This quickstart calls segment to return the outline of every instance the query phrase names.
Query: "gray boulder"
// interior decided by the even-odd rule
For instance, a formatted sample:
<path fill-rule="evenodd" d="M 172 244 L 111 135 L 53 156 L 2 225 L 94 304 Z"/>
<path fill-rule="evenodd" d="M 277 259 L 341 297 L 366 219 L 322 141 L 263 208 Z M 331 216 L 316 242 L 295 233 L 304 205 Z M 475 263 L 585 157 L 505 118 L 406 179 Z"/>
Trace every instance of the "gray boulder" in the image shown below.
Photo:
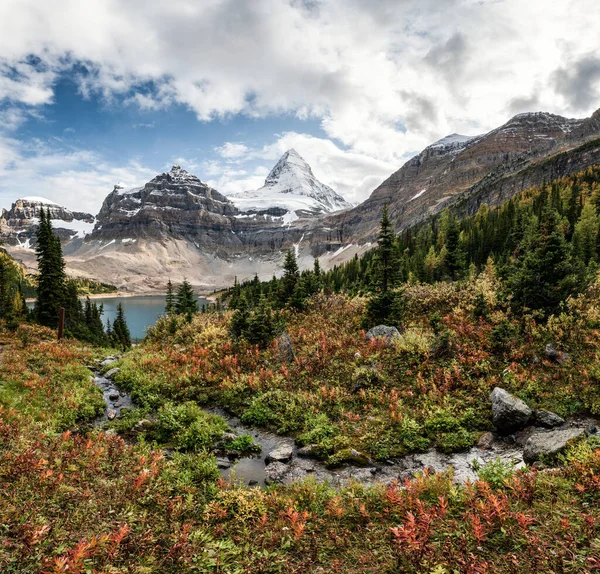
<path fill-rule="evenodd" d="M 268 465 L 265 469 L 265 483 L 268 484 L 279 483 L 283 483 L 286 476 L 291 468 L 285 463 L 276 461 Z"/>
<path fill-rule="evenodd" d="M 560 426 L 565 424 L 565 420 L 556 414 L 545 410 L 539 409 L 534 412 L 534 420 L 536 425 L 548 428 L 552 428 Z"/>
<path fill-rule="evenodd" d="M 482 434 L 479 439 L 477 443 L 478 448 L 485 450 L 491 450 L 494 442 L 494 434 L 488 431 Z"/>
<path fill-rule="evenodd" d="M 121 371 L 121 369 L 119 368 L 113 368 L 106 372 L 104 376 L 106 378 L 111 379 Z"/>
<path fill-rule="evenodd" d="M 279 358 L 284 362 L 293 362 L 295 357 L 293 344 L 288 333 L 284 331 L 277 339 L 278 350 L 279 354 Z"/>
<path fill-rule="evenodd" d="M 568 362 L 572 359 L 569 353 L 559 350 L 554 343 L 548 343 L 545 348 L 545 356 L 549 361 L 554 362 L 561 364 L 565 362 Z"/>
<path fill-rule="evenodd" d="M 392 326 L 379 325 L 369 330 L 366 334 L 366 338 L 369 342 L 376 339 L 385 339 L 388 346 L 392 343 L 393 339 L 401 335 L 397 328 Z"/>
<path fill-rule="evenodd" d="M 525 446 L 523 453 L 523 459 L 527 464 L 531 464 L 543 457 L 551 459 L 564 450 L 569 443 L 585 436 L 585 429 L 581 428 L 569 428 L 537 433 L 530 437 Z"/>
<path fill-rule="evenodd" d="M 559 357 L 560 357 L 560 353 L 556 347 L 556 345 L 552 343 L 548 343 L 545 348 L 545 354 L 547 359 L 554 362 L 554 361 L 558 361 Z"/>
<path fill-rule="evenodd" d="M 149 430 L 154 426 L 153 422 L 147 419 L 141 419 L 132 427 L 131 431 L 136 434 L 137 434 L 148 431 Z"/>
<path fill-rule="evenodd" d="M 119 399 L 120 395 L 118 391 L 114 391 L 109 394 L 109 398 L 111 401 L 115 401 Z"/>
<path fill-rule="evenodd" d="M 297 454 L 299 455 L 297 456 L 308 458 L 317 456 L 316 455 L 316 445 L 306 445 L 298 450 Z"/>
<path fill-rule="evenodd" d="M 270 464 L 274 462 L 288 462 L 292 459 L 294 450 L 292 445 L 284 444 L 269 452 L 265 460 L 266 464 Z"/>
<path fill-rule="evenodd" d="M 495 387 L 490 396 L 492 407 L 493 421 L 499 433 L 504 434 L 510 434 L 523 428 L 527 425 L 532 416 L 532 411 L 525 402 L 512 395 L 502 388 Z"/>

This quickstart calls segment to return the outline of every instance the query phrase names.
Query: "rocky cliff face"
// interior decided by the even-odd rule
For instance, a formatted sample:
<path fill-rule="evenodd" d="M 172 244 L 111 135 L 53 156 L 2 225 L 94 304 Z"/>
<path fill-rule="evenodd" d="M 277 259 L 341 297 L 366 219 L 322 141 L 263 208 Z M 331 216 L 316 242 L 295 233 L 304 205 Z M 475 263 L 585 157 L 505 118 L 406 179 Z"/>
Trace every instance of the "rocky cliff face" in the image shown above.
<path fill-rule="evenodd" d="M 426 148 L 381 184 L 366 201 L 353 209 L 323 219 L 324 230 L 314 232 L 312 240 L 314 251 L 333 250 L 349 243 L 363 243 L 374 240 L 383 204 L 388 203 L 390 215 L 398 230 L 406 228 L 468 196 L 477 204 L 477 193 L 492 205 L 521 190 L 523 185 L 534 185 L 541 182 L 532 175 L 539 172 L 534 167 L 560 153 L 573 150 L 600 136 L 600 110 L 588 119 L 569 119 L 546 113 L 519 114 L 500 127 L 486 134 L 471 138 L 454 134 Z M 490 188 L 499 186 L 506 190 L 496 195 L 490 192 Z M 575 164 L 562 166 L 571 174 Z"/>
<path fill-rule="evenodd" d="M 50 214 L 54 229 L 64 243 L 77 239 L 81 239 L 93 230 L 95 219 L 93 215 L 80 212 L 74 212 L 56 203 L 42 197 L 28 197 L 16 200 L 9 210 L 3 209 L 0 218 L 0 238 L 9 246 L 27 248 L 35 247 L 35 237 L 39 222 L 40 213 L 42 209 Z"/>
<path fill-rule="evenodd" d="M 227 198 L 178 166 L 174 166 L 170 171 L 159 175 L 140 188 L 126 190 L 118 186 L 107 196 L 99 213 L 94 231 L 73 249 L 66 247 L 67 263 L 71 272 L 77 275 L 99 277 L 124 289 L 142 291 L 147 289 L 163 287 L 168 279 L 178 281 L 186 277 L 195 285 L 208 288 L 230 284 L 236 275 L 243 279 L 258 273 L 262 278 L 270 277 L 279 267 L 284 250 L 300 240 L 308 224 L 307 220 L 298 220 L 292 228 L 283 219 L 282 214 L 268 211 L 253 214 L 243 213 Z"/>

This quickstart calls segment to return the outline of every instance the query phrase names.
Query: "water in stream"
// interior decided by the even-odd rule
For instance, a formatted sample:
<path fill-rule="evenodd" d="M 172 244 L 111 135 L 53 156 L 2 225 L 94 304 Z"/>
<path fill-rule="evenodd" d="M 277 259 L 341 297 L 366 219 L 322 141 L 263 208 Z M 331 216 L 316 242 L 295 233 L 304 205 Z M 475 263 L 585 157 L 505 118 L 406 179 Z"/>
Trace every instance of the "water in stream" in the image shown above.
<path fill-rule="evenodd" d="M 207 412 L 223 417 L 234 432 L 239 435 L 250 434 L 262 449 L 260 454 L 231 460 L 219 459 L 220 473 L 226 479 L 249 485 L 256 485 L 261 487 L 274 482 L 287 484 L 311 476 L 320 482 L 326 481 L 334 485 L 342 485 L 352 480 L 368 484 L 379 483 L 389 483 L 395 480 L 402 480 L 428 468 L 438 472 L 453 468 L 456 482 L 477 479 L 472 462 L 476 461 L 480 465 L 499 459 L 513 464 L 516 468 L 523 466 L 522 447 L 512 443 L 496 440 L 489 449 L 485 450 L 475 447 L 465 452 L 446 455 L 432 449 L 424 453 L 410 455 L 383 463 L 374 463 L 366 466 L 346 465 L 333 469 L 327 467 L 320 461 L 299 456 L 293 438 L 282 437 L 270 432 L 243 425 L 238 418 L 232 416 L 222 409 L 210 408 Z M 122 409 L 135 407 L 130 396 L 116 387 L 112 379 L 101 376 L 96 370 L 94 378 L 95 383 L 102 391 L 106 406 L 104 414 L 96 420 L 96 426 L 100 425 L 110 418 L 118 417 Z M 290 463 L 273 462 L 267 464 L 266 459 L 268 454 L 282 445 L 291 445 L 294 449 L 294 454 Z"/>

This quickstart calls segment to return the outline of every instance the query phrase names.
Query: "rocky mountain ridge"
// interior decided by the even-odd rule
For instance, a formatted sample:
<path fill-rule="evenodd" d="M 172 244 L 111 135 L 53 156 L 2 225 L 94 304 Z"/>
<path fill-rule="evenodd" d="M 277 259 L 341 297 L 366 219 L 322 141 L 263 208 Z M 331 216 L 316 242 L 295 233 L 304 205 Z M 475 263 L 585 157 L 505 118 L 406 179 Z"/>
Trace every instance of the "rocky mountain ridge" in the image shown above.
<path fill-rule="evenodd" d="M 245 279 L 257 274 L 264 280 L 280 272 L 285 250 L 294 248 L 301 267 L 310 267 L 316 255 L 325 269 L 372 248 L 383 204 L 387 203 L 397 230 L 405 229 L 449 207 L 461 214 L 474 213 L 482 203 L 497 205 L 524 189 L 600 163 L 600 111 L 585 119 L 569 119 L 546 113 L 519 114 L 489 133 L 472 137 L 453 134 L 433 143 L 407 162 L 378 187 L 364 203 L 352 208 L 347 207 L 333 213 L 327 211 L 346 205 L 343 198 L 316 180 L 308 164 L 293 150 L 286 153 L 267 177 L 262 195 L 255 192 L 226 197 L 177 165 L 141 187 L 127 190 L 117 186 L 105 199 L 93 231 L 82 239 L 69 240 L 65 245 L 68 269 L 73 274 L 113 283 L 129 291 L 161 290 L 169 278 L 176 282 L 186 277 L 196 286 L 207 290 L 232 284 L 235 277 Z"/>
<path fill-rule="evenodd" d="M 511 195 L 545 180 L 535 176 L 556 177 L 570 173 L 600 160 L 593 145 L 582 151 L 578 149 L 600 138 L 600 109 L 589 118 L 571 119 L 543 112 L 519 114 L 503 125 L 485 134 L 471 138 L 453 135 L 436 142 L 411 159 L 373 191 L 367 200 L 352 209 L 323 218 L 323 229 L 313 231 L 311 242 L 314 253 L 331 251 L 352 243 L 364 244 L 373 241 L 376 235 L 382 207 L 386 202 L 398 232 L 460 202 L 469 213 L 484 201 L 494 206 Z M 550 165 L 563 153 L 571 154 L 577 161 L 563 162 L 553 170 Z"/>
<path fill-rule="evenodd" d="M 0 216 L 0 239 L 9 246 L 20 247 L 27 249 L 35 247 L 35 237 L 39 221 L 41 209 L 49 213 L 56 232 L 64 243 L 83 238 L 94 229 L 95 219 L 93 215 L 82 212 L 72 211 L 65 207 L 45 198 L 32 196 L 19 199 L 13 203 L 10 209 L 2 209 Z"/>

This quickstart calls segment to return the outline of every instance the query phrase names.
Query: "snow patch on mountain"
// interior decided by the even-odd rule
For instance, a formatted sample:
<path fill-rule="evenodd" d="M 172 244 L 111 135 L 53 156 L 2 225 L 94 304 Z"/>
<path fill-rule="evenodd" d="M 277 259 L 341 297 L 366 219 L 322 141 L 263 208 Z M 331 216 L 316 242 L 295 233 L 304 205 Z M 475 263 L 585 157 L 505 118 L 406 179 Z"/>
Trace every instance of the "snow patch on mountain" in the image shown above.
<path fill-rule="evenodd" d="M 284 224 L 288 224 L 300 217 L 313 216 L 349 208 L 353 206 L 328 186 L 316 179 L 310 166 L 293 148 L 285 152 L 266 178 L 264 186 L 257 190 L 252 190 L 239 193 L 234 193 L 228 196 L 240 211 L 247 214 L 262 213 L 273 216 L 284 217 Z"/>
<path fill-rule="evenodd" d="M 49 205 L 59 206 L 59 204 L 53 201 L 43 197 L 37 196 L 25 196 L 27 197 L 22 197 L 21 200 L 26 202 L 38 204 Z"/>

